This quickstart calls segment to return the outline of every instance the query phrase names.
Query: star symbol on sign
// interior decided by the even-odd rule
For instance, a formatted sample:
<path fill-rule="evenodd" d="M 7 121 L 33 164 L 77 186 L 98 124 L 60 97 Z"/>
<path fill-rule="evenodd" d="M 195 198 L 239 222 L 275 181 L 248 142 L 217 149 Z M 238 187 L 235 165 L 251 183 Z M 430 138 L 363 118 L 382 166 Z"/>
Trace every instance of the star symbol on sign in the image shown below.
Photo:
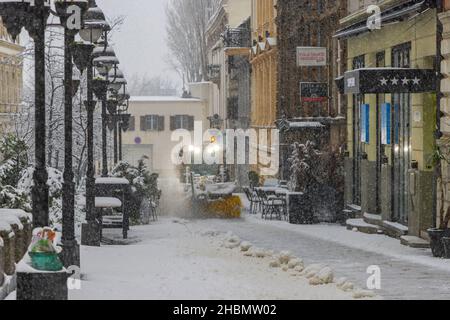
<path fill-rule="evenodd" d="M 402 79 L 402 84 L 404 85 L 408 85 L 408 84 L 410 80 L 405 77 L 405 78 Z"/>
<path fill-rule="evenodd" d="M 415 85 L 419 85 L 421 80 L 422 79 L 417 78 L 417 76 L 413 79 L 412 80 L 414 84 Z"/>
<path fill-rule="evenodd" d="M 381 83 L 381 85 L 387 85 L 388 81 L 387 79 L 383 77 L 380 81 Z"/>
<path fill-rule="evenodd" d="M 395 76 L 391 81 L 393 85 L 397 85 L 399 81 L 399 78 L 398 80 Z"/>

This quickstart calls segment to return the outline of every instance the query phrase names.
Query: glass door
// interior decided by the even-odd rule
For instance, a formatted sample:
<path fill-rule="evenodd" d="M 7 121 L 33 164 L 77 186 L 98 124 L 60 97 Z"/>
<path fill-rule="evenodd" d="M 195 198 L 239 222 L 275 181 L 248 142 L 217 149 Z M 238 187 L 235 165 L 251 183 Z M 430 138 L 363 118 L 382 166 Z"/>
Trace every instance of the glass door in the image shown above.
<path fill-rule="evenodd" d="M 376 213 L 381 215 L 381 191 L 382 187 L 381 183 L 382 163 L 382 158 L 384 155 L 384 147 L 381 140 L 382 140 L 381 119 L 382 119 L 381 112 L 381 108 L 382 104 L 386 102 L 385 99 L 385 94 L 378 94 L 376 104 L 376 130 L 377 134 L 376 141 L 377 154 L 376 161 Z M 376 53 L 376 67 L 381 68 L 386 66 L 385 61 L 385 52 L 384 51 Z"/>
<path fill-rule="evenodd" d="M 361 162 L 363 150 L 363 145 L 361 142 L 361 135 L 360 112 L 360 107 L 364 102 L 364 95 L 353 95 L 353 104 L 352 108 L 353 112 L 353 175 L 353 204 L 360 205 L 361 203 Z M 355 69 L 364 68 L 365 64 L 365 59 L 364 55 L 353 58 L 353 70 Z"/>
<path fill-rule="evenodd" d="M 392 201 L 393 207 L 393 221 L 407 225 L 408 221 L 408 213 L 410 209 L 409 188 L 409 173 L 411 158 L 411 98 L 409 93 L 400 93 L 392 95 L 392 105 L 394 106 L 393 119 L 393 135 L 394 139 L 393 150 L 393 197 Z M 392 57 L 393 67 L 410 68 L 410 57 L 411 45 L 408 43 L 393 48 L 392 53 Z"/>

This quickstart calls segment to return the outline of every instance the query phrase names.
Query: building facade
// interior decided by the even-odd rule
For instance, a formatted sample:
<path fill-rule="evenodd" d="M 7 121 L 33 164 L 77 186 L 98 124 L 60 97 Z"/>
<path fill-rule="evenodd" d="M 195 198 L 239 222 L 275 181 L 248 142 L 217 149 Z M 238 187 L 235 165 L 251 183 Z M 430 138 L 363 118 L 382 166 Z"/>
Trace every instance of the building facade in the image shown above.
<path fill-rule="evenodd" d="M 345 164 L 346 178 L 346 203 L 354 208 L 358 208 L 364 216 L 364 220 L 396 236 L 407 235 L 426 238 L 426 230 L 432 226 L 433 210 L 433 166 L 431 160 L 435 147 L 434 134 L 436 126 L 435 62 L 436 56 L 436 9 L 430 2 L 397 0 L 375 1 L 364 1 L 364 6 L 355 5 L 355 1 L 348 1 L 349 14 L 340 21 L 342 27 L 335 35 L 346 48 L 347 71 L 339 82 L 342 90 L 346 95 L 347 113 L 347 148 Z M 369 29 L 370 14 L 366 10 L 368 4 L 378 4 L 381 10 L 381 26 Z"/>
<path fill-rule="evenodd" d="M 22 59 L 20 55 L 23 51 L 23 47 L 20 46 L 18 40 L 14 42 L 0 22 L 0 134 L 4 133 L 12 129 L 13 121 L 12 117 L 20 111 L 20 107 L 22 90 Z"/>
<path fill-rule="evenodd" d="M 258 130 L 261 129 L 276 129 L 276 125 L 277 77 L 277 57 L 278 51 L 277 47 L 278 35 L 276 22 L 277 12 L 276 6 L 277 0 L 252 0 L 251 13 L 252 39 L 252 44 L 250 60 L 252 70 L 251 79 L 251 128 Z M 268 148 L 263 154 L 269 154 L 272 149 L 271 134 L 266 137 L 267 143 L 260 142 L 259 148 Z M 263 159 L 264 156 L 260 154 L 258 160 L 258 165 L 253 165 L 251 169 L 259 173 L 261 172 L 261 164 L 267 163 L 269 159 Z M 256 146 L 250 146 L 250 148 L 256 148 Z"/>
<path fill-rule="evenodd" d="M 345 67 L 345 61 L 339 59 L 339 52 L 345 54 L 345 46 L 340 47 L 337 39 L 333 38 L 334 33 L 339 27 L 339 20 L 346 15 L 347 1 L 343 0 L 334 1 L 316 0 L 308 1 L 278 0 L 277 8 L 278 48 L 278 82 L 277 117 L 281 132 L 281 177 L 288 179 L 290 165 L 287 160 L 291 151 L 289 146 L 294 142 L 300 142 L 313 141 L 319 149 L 324 150 L 331 148 L 338 150 L 345 141 L 345 104 L 340 99 L 340 95 L 336 86 L 334 80 Z M 316 54 L 315 61 L 306 60 Z"/>
<path fill-rule="evenodd" d="M 208 53 L 208 79 L 215 84 L 212 88 L 213 104 L 212 112 L 208 115 L 210 122 L 210 127 L 222 130 L 231 129 L 247 129 L 249 125 L 250 101 L 250 67 L 248 59 L 250 50 L 250 0 L 222 0 L 215 2 L 211 12 L 211 16 L 207 26 L 206 34 Z M 233 164 L 227 164 L 227 169 L 231 180 L 237 181 L 239 186 L 248 185 L 248 165 L 236 164 L 236 159 Z M 226 158 L 226 149 L 223 156 Z M 235 151 L 235 158 L 238 156 Z"/>
<path fill-rule="evenodd" d="M 208 110 L 207 99 L 203 97 L 193 98 L 165 97 L 131 97 L 129 105 L 129 112 L 131 115 L 129 130 L 123 133 L 123 156 L 124 160 L 134 165 L 145 156 L 147 166 L 153 172 L 160 174 L 161 177 L 173 177 L 179 174 L 176 161 L 179 151 L 176 147 L 182 141 L 172 141 L 172 133 L 178 129 L 184 129 L 191 134 L 192 140 L 183 147 L 183 151 L 187 154 L 191 145 L 194 145 L 193 136 L 195 122 L 201 122 L 204 129 L 208 128 L 207 114 Z M 192 90 L 194 93 L 203 91 L 198 87 Z"/>

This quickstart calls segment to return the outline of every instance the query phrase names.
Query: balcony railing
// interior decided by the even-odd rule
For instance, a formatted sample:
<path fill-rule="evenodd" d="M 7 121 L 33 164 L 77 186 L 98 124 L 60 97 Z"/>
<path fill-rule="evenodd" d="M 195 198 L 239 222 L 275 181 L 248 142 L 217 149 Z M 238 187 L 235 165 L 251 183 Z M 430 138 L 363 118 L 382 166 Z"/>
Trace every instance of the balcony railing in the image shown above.
<path fill-rule="evenodd" d="M 225 47 L 251 47 L 251 34 L 249 29 L 245 27 L 240 27 L 236 28 L 227 28 L 225 32 L 222 35 L 223 40 Z"/>

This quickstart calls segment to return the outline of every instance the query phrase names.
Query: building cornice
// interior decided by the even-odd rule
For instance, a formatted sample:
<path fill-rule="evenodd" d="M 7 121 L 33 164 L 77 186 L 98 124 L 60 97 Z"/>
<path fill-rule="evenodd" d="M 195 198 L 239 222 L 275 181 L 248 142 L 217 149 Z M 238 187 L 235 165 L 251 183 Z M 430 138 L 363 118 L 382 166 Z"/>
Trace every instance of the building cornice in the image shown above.
<path fill-rule="evenodd" d="M 365 7 L 341 19 L 339 22 L 342 26 L 344 26 L 361 21 L 362 21 L 368 18 L 372 14 L 367 13 L 367 7 Z M 411 0 L 386 0 L 378 4 L 382 12 L 383 11 L 394 6 L 409 2 Z"/>
<path fill-rule="evenodd" d="M 12 43 L 9 41 L 3 40 L 5 39 L 0 39 L 0 48 L 4 47 L 5 48 L 15 51 L 18 54 L 22 53 L 25 49 L 24 47 L 18 44 Z"/>

